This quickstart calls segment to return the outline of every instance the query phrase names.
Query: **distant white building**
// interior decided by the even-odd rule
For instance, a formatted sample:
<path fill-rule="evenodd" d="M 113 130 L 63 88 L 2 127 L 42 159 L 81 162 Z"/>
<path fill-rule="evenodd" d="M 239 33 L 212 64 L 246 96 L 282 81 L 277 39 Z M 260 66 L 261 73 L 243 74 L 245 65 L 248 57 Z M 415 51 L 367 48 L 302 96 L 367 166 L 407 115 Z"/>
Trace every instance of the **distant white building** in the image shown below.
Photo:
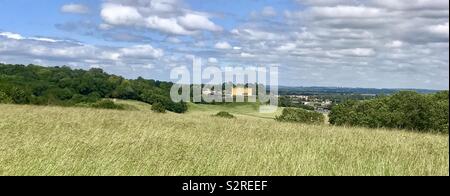
<path fill-rule="evenodd" d="M 309 101 L 309 96 L 301 95 L 293 95 L 288 97 L 293 98 L 299 99 L 305 101 Z"/>
<path fill-rule="evenodd" d="M 213 91 L 210 89 L 203 89 L 202 94 L 205 95 L 211 95 Z"/>
<path fill-rule="evenodd" d="M 209 89 L 203 89 L 202 94 L 205 95 L 222 95 L 222 92 L 217 91 Z"/>
<path fill-rule="evenodd" d="M 329 100 L 325 100 L 327 101 L 323 101 L 322 104 L 323 105 L 332 105 L 333 102 Z"/>

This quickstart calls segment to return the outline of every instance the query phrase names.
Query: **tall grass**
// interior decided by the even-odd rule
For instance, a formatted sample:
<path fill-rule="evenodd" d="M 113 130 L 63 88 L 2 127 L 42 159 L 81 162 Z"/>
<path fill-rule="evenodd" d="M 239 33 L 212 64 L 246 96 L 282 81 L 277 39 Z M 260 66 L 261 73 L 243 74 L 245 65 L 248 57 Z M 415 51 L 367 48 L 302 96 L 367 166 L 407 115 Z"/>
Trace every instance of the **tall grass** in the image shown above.
<path fill-rule="evenodd" d="M 374 130 L 359 128 L 352 128 L 281 123 L 271 120 L 240 116 L 235 119 L 218 118 L 199 112 L 193 112 L 183 115 L 170 113 L 157 115 L 149 110 L 124 111 L 52 107 L 0 105 L 0 175 L 423 175 L 449 175 L 449 135 L 424 134 L 400 131 Z"/>

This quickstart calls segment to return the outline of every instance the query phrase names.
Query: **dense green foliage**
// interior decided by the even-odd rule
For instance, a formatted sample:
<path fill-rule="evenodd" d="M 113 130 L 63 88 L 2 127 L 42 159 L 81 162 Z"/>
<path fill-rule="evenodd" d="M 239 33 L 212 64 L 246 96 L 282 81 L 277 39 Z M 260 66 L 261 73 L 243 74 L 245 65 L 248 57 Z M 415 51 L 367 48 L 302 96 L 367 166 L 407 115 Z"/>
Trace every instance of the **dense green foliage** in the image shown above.
<path fill-rule="evenodd" d="M 360 126 L 372 128 L 394 128 L 415 130 L 422 131 L 429 131 L 448 132 L 449 120 L 449 97 L 448 90 L 434 94 L 427 95 L 419 94 L 415 92 L 404 91 L 390 96 L 367 101 L 349 101 L 343 104 L 334 106 L 330 114 L 330 123 L 336 125 L 341 125 Z"/>
<path fill-rule="evenodd" d="M 91 104 L 97 107 L 118 107 L 111 103 L 103 102 L 95 103 L 105 98 L 112 98 L 134 100 L 142 101 L 151 104 L 158 102 L 164 105 L 167 110 L 179 113 L 184 113 L 187 109 L 186 103 L 175 103 L 170 100 L 170 89 L 173 83 L 142 79 L 130 80 L 114 75 L 107 74 L 100 69 L 82 70 L 73 70 L 68 67 L 44 67 L 33 65 L 10 65 L 0 64 L 0 103 L 30 104 L 39 105 L 57 105 L 64 106 L 87 105 Z"/>
<path fill-rule="evenodd" d="M 13 102 L 12 98 L 8 96 L 5 92 L 1 91 L 0 92 L 0 103 L 9 104 L 9 103 L 13 103 Z"/>
<path fill-rule="evenodd" d="M 294 122 L 310 124 L 323 124 L 324 122 L 324 115 L 320 113 L 312 111 L 304 110 L 305 109 L 291 108 L 285 108 L 282 113 L 282 115 L 276 117 L 276 120 L 282 122 Z"/>
<path fill-rule="evenodd" d="M 108 109 L 112 109 L 121 110 L 125 109 L 124 105 L 116 104 L 112 101 L 110 100 L 100 100 L 92 104 L 89 105 L 94 108 Z"/>
<path fill-rule="evenodd" d="M 151 109 L 153 109 L 151 110 L 157 113 L 166 113 L 166 109 L 162 103 L 158 102 L 157 102 L 153 104 Z"/>
<path fill-rule="evenodd" d="M 217 117 L 228 118 L 232 119 L 230 118 L 235 118 L 234 115 L 233 115 L 228 112 L 222 111 L 220 112 L 218 112 L 215 116 Z"/>
<path fill-rule="evenodd" d="M 278 101 L 279 107 L 286 107 L 299 108 L 311 111 L 313 111 L 316 109 L 313 106 L 305 105 L 301 103 L 295 103 L 291 98 L 284 96 L 280 96 Z"/>

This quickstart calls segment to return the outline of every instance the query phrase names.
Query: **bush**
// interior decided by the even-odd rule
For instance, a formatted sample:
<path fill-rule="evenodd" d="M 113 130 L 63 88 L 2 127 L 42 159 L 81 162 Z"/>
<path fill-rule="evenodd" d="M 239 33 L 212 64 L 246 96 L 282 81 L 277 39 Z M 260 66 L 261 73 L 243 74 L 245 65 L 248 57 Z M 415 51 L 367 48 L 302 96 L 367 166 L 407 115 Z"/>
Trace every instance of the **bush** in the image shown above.
<path fill-rule="evenodd" d="M 108 109 L 112 109 L 121 110 L 125 109 L 124 106 L 117 104 L 116 105 L 113 101 L 109 100 L 100 100 L 95 103 L 91 104 L 91 107 L 95 108 Z"/>
<path fill-rule="evenodd" d="M 153 104 L 151 110 L 157 113 L 165 113 L 166 111 L 166 109 L 162 103 L 157 102 Z"/>
<path fill-rule="evenodd" d="M 5 93 L 1 91 L 0 92 L 0 105 L 1 103 L 5 104 L 9 104 L 13 103 L 13 101 L 11 97 L 10 97 Z"/>
<path fill-rule="evenodd" d="M 320 113 L 296 108 L 285 108 L 283 111 L 281 116 L 277 116 L 275 120 L 282 122 L 293 122 L 311 124 L 323 124 L 324 122 L 324 115 Z"/>
<path fill-rule="evenodd" d="M 218 113 L 214 116 L 224 118 L 231 118 L 229 119 L 234 118 L 235 118 L 234 115 L 231 114 L 227 112 L 222 111 Z"/>
<path fill-rule="evenodd" d="M 151 104 L 159 103 L 163 105 L 165 109 L 166 110 L 177 113 L 185 113 L 188 109 L 187 104 L 184 102 L 177 103 L 172 101 L 170 98 L 170 97 L 157 94 L 157 93 L 149 91 L 147 91 L 141 95 L 142 99 L 141 101 Z"/>
<path fill-rule="evenodd" d="M 332 108 L 330 115 L 330 123 L 334 125 L 340 125 L 359 126 L 373 128 L 393 128 L 423 131 L 427 131 L 448 132 L 449 111 L 448 107 L 449 103 L 448 96 L 448 92 L 443 92 L 433 95 L 423 95 L 413 92 L 406 91 L 397 93 L 389 97 L 385 97 L 367 101 L 350 101 Z"/>
<path fill-rule="evenodd" d="M 10 90 L 9 95 L 12 99 L 14 103 L 19 104 L 28 104 L 30 100 L 30 93 L 25 90 L 21 88 L 15 87 L 14 87 Z"/>

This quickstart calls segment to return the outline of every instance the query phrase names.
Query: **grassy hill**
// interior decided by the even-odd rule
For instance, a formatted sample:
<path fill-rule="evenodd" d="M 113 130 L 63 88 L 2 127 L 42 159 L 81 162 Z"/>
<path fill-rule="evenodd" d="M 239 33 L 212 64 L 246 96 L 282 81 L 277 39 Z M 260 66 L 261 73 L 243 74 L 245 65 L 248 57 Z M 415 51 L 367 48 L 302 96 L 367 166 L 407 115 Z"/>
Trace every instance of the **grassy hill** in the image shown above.
<path fill-rule="evenodd" d="M 376 130 L 370 129 L 279 123 L 264 115 L 260 116 L 254 106 L 226 106 L 190 105 L 192 111 L 186 114 L 157 114 L 150 111 L 151 106 L 138 102 L 118 101 L 124 104 L 129 104 L 131 109 L 123 111 L 39 106 L 0 105 L 0 175 L 445 175 L 449 175 L 449 135 L 426 134 L 393 130 Z M 237 119 L 223 119 L 210 115 L 222 110 L 229 111 L 237 115 Z"/>
<path fill-rule="evenodd" d="M 216 112 L 223 111 L 228 112 L 238 116 L 247 117 L 251 117 L 269 119 L 275 119 L 276 116 L 281 114 L 282 110 L 281 108 L 275 113 L 260 113 L 259 110 L 260 104 L 258 103 L 229 103 L 221 105 L 194 104 L 190 103 L 188 105 L 189 111 L 188 109 L 189 113 L 198 113 L 207 115 L 208 114 L 212 115 L 218 113 Z"/>

